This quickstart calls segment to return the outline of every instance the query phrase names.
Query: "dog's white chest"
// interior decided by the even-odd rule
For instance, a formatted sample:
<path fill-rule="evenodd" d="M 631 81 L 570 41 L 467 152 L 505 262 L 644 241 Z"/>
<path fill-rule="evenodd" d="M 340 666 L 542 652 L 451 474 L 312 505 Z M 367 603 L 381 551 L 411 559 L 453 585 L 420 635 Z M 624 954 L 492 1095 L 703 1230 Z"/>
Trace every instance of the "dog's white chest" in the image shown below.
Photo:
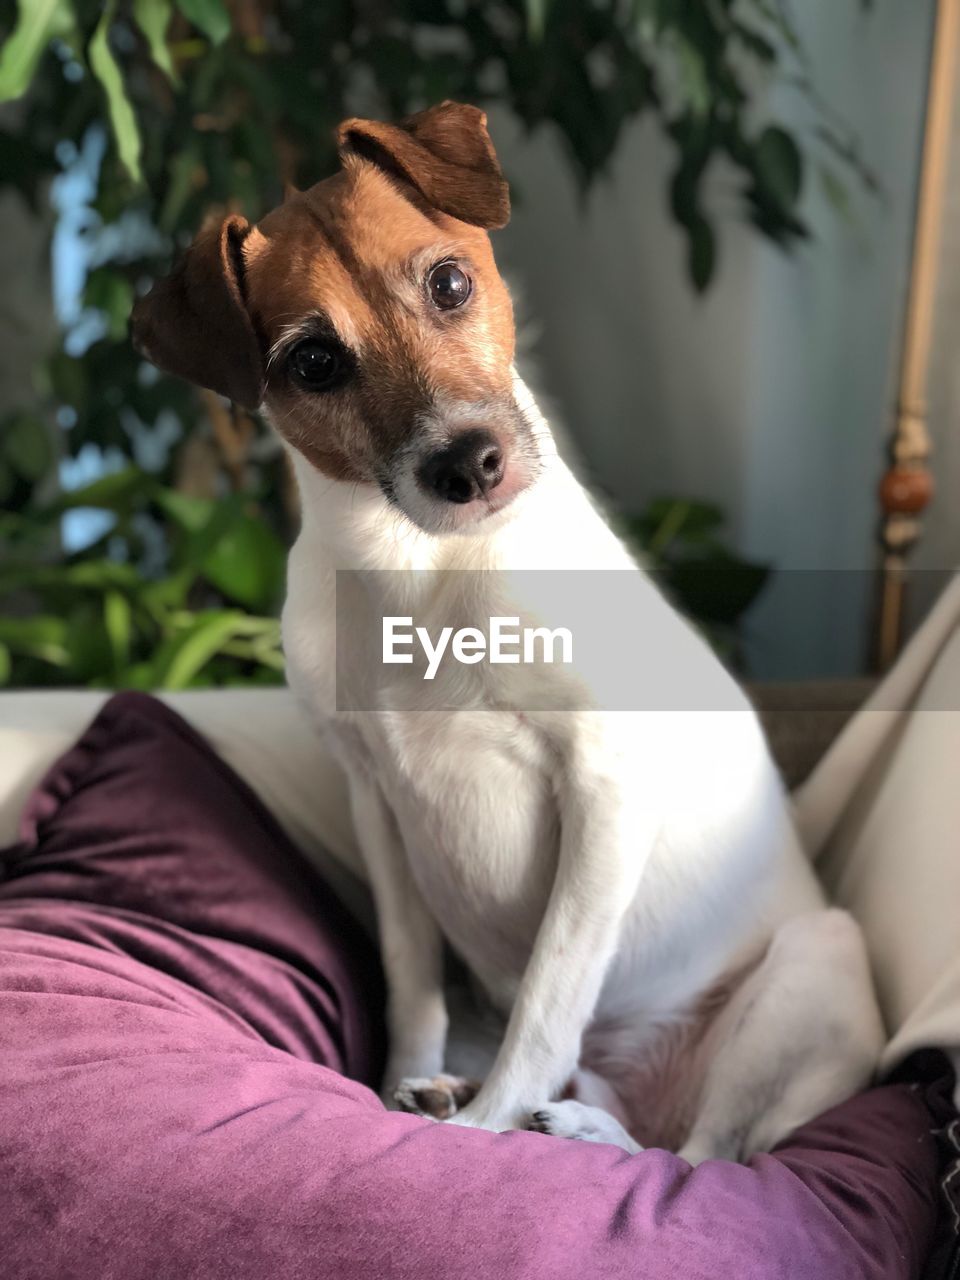
<path fill-rule="evenodd" d="M 496 1001 L 507 1004 L 525 967 L 554 877 L 559 841 L 558 805 L 551 788 L 547 750 L 534 729 L 512 711 L 441 711 L 407 715 L 350 718 L 353 732 L 359 732 L 398 824 L 414 878 L 444 932 Z"/>
<path fill-rule="evenodd" d="M 454 573 L 439 592 L 417 576 L 356 575 L 338 583 L 320 540 L 302 536 L 291 556 L 284 634 L 291 682 L 340 740 L 338 753 L 347 765 L 374 779 L 398 828 L 402 850 L 425 904 L 451 943 L 498 1004 L 510 1005 L 526 967 L 557 876 L 562 816 L 570 817 L 573 769 L 584 769 L 589 781 L 577 785 L 594 806 L 594 827 L 606 831 L 605 811 L 617 813 L 617 859 L 644 858 L 642 885 L 621 907 L 616 950 L 596 1010 L 610 1016 L 684 1006 L 735 961 L 746 938 L 748 949 L 796 899 L 818 901 L 807 869 L 789 831 L 783 797 L 756 722 L 745 701 L 727 711 L 594 715 L 521 713 L 521 708 L 542 705 L 542 691 L 529 682 L 549 675 L 557 708 L 568 708 L 568 677 L 563 668 L 523 668 L 523 684 L 505 680 L 499 667 L 447 664 L 428 680 L 421 666 L 383 663 L 380 618 L 411 614 L 430 634 L 464 614 L 456 592 L 470 577 Z M 674 620 L 675 650 L 725 698 L 741 697 L 709 653 Z M 661 629 L 674 615 L 641 575 L 630 572 L 623 584 L 638 592 L 637 607 Z M 795 894 L 776 885 L 785 850 L 807 876 Z M 579 523 L 613 540 L 591 510 L 583 507 Z"/>

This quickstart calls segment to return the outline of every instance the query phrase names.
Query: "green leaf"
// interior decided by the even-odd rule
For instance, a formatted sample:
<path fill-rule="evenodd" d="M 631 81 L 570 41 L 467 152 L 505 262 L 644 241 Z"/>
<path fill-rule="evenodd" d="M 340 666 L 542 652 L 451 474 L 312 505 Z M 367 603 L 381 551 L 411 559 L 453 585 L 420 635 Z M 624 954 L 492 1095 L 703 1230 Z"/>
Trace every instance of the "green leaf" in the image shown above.
<path fill-rule="evenodd" d="M 134 293 L 131 283 L 114 268 L 100 267 L 89 274 L 84 292 L 84 300 L 88 305 L 105 313 L 109 337 L 116 342 L 126 337 Z"/>
<path fill-rule="evenodd" d="M 182 689 L 188 687 L 207 664 L 242 630 L 243 616 L 231 611 L 210 611 L 198 615 L 185 632 L 163 648 L 158 655 L 154 674 L 157 686 L 168 689 Z"/>
<path fill-rule="evenodd" d="M 194 180 L 201 161 L 201 148 L 195 136 L 191 137 L 180 150 L 168 160 L 166 180 L 166 189 L 157 219 L 158 228 L 166 234 L 170 234 L 175 228 L 194 189 Z"/>
<path fill-rule="evenodd" d="M 88 58 L 91 69 L 103 88 L 107 101 L 110 120 L 120 159 L 129 176 L 138 184 L 142 183 L 143 177 L 140 163 L 141 141 L 135 114 L 126 93 L 120 69 L 109 45 L 109 31 L 115 14 L 116 0 L 108 0 L 89 46 Z"/>
<path fill-rule="evenodd" d="M 659 15 L 660 5 L 659 0 L 633 0 L 631 19 L 641 40 L 645 42 L 652 41 L 659 33 L 660 13 Z"/>
<path fill-rule="evenodd" d="M 87 683 L 103 677 L 112 670 L 110 643 L 101 609 L 96 601 L 88 599 L 72 610 L 67 619 L 66 645 L 69 670 L 72 677 Z"/>
<path fill-rule="evenodd" d="M 266 612 L 275 608 L 284 581 L 285 551 L 279 539 L 262 520 L 249 513 L 249 499 L 237 494 L 216 501 L 191 497 L 165 489 L 158 493 L 157 504 L 187 534 L 177 548 L 177 564 L 193 568 L 222 593 L 238 603 L 257 611 Z"/>
<path fill-rule="evenodd" d="M 132 466 L 107 474 L 88 484 L 62 493 L 50 507 L 46 509 L 45 514 L 57 515 L 67 510 L 90 507 L 124 514 L 136 506 L 152 499 L 157 489 L 156 482 L 137 467 Z"/>
<path fill-rule="evenodd" d="M 724 512 L 714 504 L 694 499 L 667 497 L 660 497 L 650 501 L 640 514 L 629 517 L 623 521 L 626 536 L 646 554 L 658 558 L 667 555 L 676 543 L 698 547 L 712 539 L 724 524 Z"/>
<path fill-rule="evenodd" d="M 12 661 L 10 651 L 4 644 L 0 643 L 0 686 L 5 686 L 9 684 L 12 672 Z"/>
<path fill-rule="evenodd" d="M 51 573 L 59 572 L 71 586 L 81 589 L 100 591 L 112 586 L 131 591 L 135 591 L 142 586 L 142 578 L 135 567 L 107 559 L 80 560 L 76 563 L 51 569 Z"/>
<path fill-rule="evenodd" d="M 791 210 L 798 200 L 802 189 L 803 163 L 801 154 L 793 138 L 779 126 L 769 126 L 762 133 L 755 149 L 755 159 L 758 177 L 762 184 L 775 198 L 784 210 Z"/>
<path fill-rule="evenodd" d="M 55 666 L 66 666 L 69 658 L 66 642 L 66 625 L 62 619 L 50 616 L 36 615 L 28 618 L 12 618 L 0 617 L 0 642 L 12 653 L 34 658 Z"/>
<path fill-rule="evenodd" d="M 49 428 L 41 419 L 31 414 L 21 414 L 3 424 L 2 450 L 15 471 L 26 480 L 36 483 L 47 475 L 53 465 L 54 457 Z"/>
<path fill-rule="evenodd" d="M 81 412 L 86 403 L 88 393 L 90 376 L 85 362 L 79 358 L 71 356 L 61 349 L 55 352 L 45 366 L 41 366 L 41 373 L 44 379 L 43 391 L 47 391 L 55 396 L 63 403 Z"/>
<path fill-rule="evenodd" d="M 665 572 L 665 581 L 685 613 L 704 623 L 731 625 L 752 605 L 768 580 L 770 572 L 769 567 L 743 561 L 718 548 L 708 557 L 669 566 Z"/>
<path fill-rule="evenodd" d="M 120 669 L 129 662 L 132 636 L 132 610 L 126 597 L 115 590 L 108 590 L 103 599 L 104 625 L 110 645 L 115 669 Z"/>
<path fill-rule="evenodd" d="M 544 34 L 552 0 L 524 0 L 527 20 L 527 31 L 531 41 L 540 42 Z"/>
<path fill-rule="evenodd" d="M 223 594 L 240 604 L 257 611 L 268 611 L 275 607 L 283 588 L 286 556 L 283 545 L 273 532 L 261 521 L 248 516 L 243 516 L 231 524 L 202 561 L 201 570 L 204 577 Z"/>
<path fill-rule="evenodd" d="M 153 61 L 166 74 L 172 85 L 179 88 L 180 82 L 166 39 L 166 35 L 172 15 L 172 0 L 134 0 L 133 7 L 134 19 L 146 39 Z"/>
<path fill-rule="evenodd" d="M 186 503 L 176 504 L 188 520 L 194 520 L 206 506 L 208 515 L 202 524 L 182 524 L 187 536 L 179 540 L 175 552 L 178 564 L 200 571 L 205 561 L 220 540 L 235 523 L 243 518 L 243 499 L 237 494 L 218 500 L 188 498 Z"/>
<path fill-rule="evenodd" d="M 178 7 L 183 15 L 209 38 L 214 45 L 219 45 L 229 36 L 231 27 L 229 14 L 221 0 L 177 0 Z"/>
<path fill-rule="evenodd" d="M 58 34 L 64 34 L 72 28 L 73 20 L 66 0 L 18 0 L 18 22 L 0 50 L 0 102 L 21 97 L 28 89 L 40 59 L 52 38 Z"/>
<path fill-rule="evenodd" d="M 191 588 L 196 580 L 196 573 L 188 568 L 172 573 L 166 577 L 144 584 L 139 596 L 139 602 L 155 621 L 163 623 L 170 611 L 184 608 Z"/>
<path fill-rule="evenodd" d="M 691 279 L 697 291 L 703 293 L 712 279 L 716 260 L 716 245 L 713 230 L 704 217 L 700 216 L 695 218 L 688 228 L 689 242 L 689 266 Z"/>
<path fill-rule="evenodd" d="M 154 677 L 154 664 L 146 659 L 125 668 L 117 674 L 116 681 L 117 687 L 125 689 L 136 689 L 144 691 L 151 691 L 157 687 L 156 681 Z"/>
<path fill-rule="evenodd" d="M 217 504 L 214 500 L 181 493 L 172 489 L 164 488 L 157 491 L 155 500 L 163 512 L 182 529 L 190 533 L 198 533 L 208 525 L 215 512 Z"/>
<path fill-rule="evenodd" d="M 23 589 L 64 594 L 71 594 L 91 592 L 98 594 L 112 586 L 132 593 L 143 588 L 142 578 L 133 566 L 106 559 L 89 559 L 70 564 L 0 564 L 0 593 Z"/>
<path fill-rule="evenodd" d="M 239 639 L 226 643 L 221 651 L 224 656 L 235 657 L 247 662 L 256 663 L 273 671 L 281 672 L 286 668 L 279 642 L 279 623 L 276 629 L 277 634 L 252 641 Z"/>
<path fill-rule="evenodd" d="M 670 540 L 681 538 L 687 541 L 699 541 L 714 534 L 721 529 L 725 521 L 723 510 L 716 504 L 691 498 L 660 498 L 652 500 L 647 508 L 650 514 L 658 519 L 660 530 L 670 528 Z"/>
<path fill-rule="evenodd" d="M 702 50 L 678 30 L 674 35 L 673 46 L 676 52 L 678 79 L 686 100 L 694 117 L 704 117 L 710 109 L 712 97 Z"/>

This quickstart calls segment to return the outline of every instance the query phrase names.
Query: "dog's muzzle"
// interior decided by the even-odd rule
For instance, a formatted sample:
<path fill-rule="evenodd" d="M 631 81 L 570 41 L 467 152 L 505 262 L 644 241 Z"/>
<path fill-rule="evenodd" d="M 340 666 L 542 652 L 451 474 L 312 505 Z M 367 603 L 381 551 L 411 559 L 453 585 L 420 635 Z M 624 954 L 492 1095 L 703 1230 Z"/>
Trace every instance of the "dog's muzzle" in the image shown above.
<path fill-rule="evenodd" d="M 465 504 L 489 495 L 503 480 L 505 465 L 504 451 L 496 436 L 488 428 L 473 428 L 461 432 L 448 444 L 430 454 L 417 470 L 417 479 L 422 488 L 432 495 L 450 503 Z"/>

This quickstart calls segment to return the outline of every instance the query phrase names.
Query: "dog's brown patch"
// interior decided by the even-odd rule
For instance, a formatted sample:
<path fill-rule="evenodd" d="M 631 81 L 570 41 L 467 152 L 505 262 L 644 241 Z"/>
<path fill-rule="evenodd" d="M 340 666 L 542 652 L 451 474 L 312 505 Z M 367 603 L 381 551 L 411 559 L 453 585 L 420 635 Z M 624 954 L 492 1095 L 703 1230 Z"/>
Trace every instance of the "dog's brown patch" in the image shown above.
<path fill-rule="evenodd" d="M 358 119 L 343 121 L 337 132 L 341 153 L 350 152 L 364 156 L 386 171 L 396 173 L 419 191 L 428 205 L 461 221 L 485 228 L 500 228 L 508 222 L 510 210 L 509 192 L 487 131 L 485 113 L 474 107 L 449 101 L 417 114 L 397 125 Z"/>
<path fill-rule="evenodd" d="M 246 409 L 254 409 L 260 405 L 264 391 L 264 364 L 258 336 L 254 330 L 244 294 L 244 243 L 251 229 L 245 219 L 234 214 L 218 224 L 205 226 L 189 250 L 169 276 L 158 281 L 149 295 L 135 303 L 131 319 L 132 336 L 139 351 L 157 366 L 227 396 Z"/>

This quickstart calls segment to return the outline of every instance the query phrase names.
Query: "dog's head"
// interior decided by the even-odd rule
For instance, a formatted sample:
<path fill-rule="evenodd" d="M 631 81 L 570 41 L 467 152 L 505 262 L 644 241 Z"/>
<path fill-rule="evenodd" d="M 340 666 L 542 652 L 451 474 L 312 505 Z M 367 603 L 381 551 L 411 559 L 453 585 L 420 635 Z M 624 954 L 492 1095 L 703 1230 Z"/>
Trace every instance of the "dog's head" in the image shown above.
<path fill-rule="evenodd" d="M 224 394 L 246 409 L 263 406 L 278 432 L 321 473 L 345 482 L 375 484 L 417 525 L 430 532 L 460 531 L 504 507 L 536 476 L 538 450 L 529 424 L 515 401 L 513 376 L 514 328 L 510 298 L 495 265 L 487 231 L 505 225 L 509 215 L 509 194 L 480 109 L 448 102 L 393 125 L 352 118 L 337 130 L 342 170 L 303 193 L 296 192 L 254 227 L 237 215 L 202 231 L 175 270 L 135 305 L 132 336 L 141 353 L 162 369 Z"/>

